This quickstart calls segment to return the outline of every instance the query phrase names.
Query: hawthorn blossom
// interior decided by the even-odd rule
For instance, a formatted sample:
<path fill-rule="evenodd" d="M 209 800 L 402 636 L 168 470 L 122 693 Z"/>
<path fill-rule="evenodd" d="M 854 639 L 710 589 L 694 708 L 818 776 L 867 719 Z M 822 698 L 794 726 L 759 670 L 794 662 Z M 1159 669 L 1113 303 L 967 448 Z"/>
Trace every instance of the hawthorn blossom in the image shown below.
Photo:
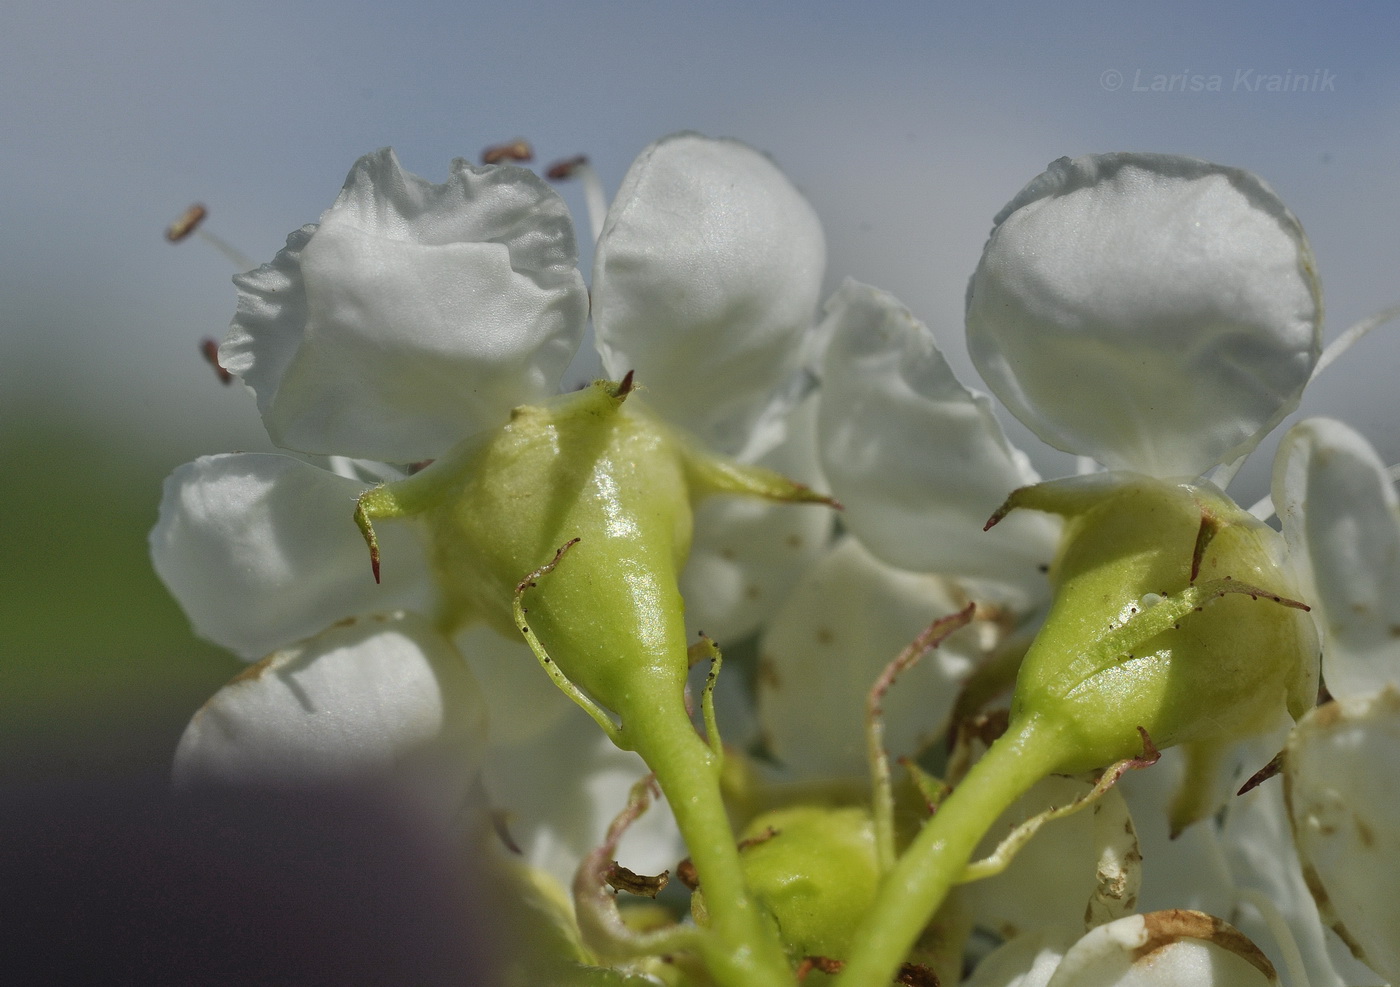
<path fill-rule="evenodd" d="M 1297 404 L 1319 353 L 1321 298 L 1310 250 L 1300 225 L 1267 185 L 1251 174 L 1189 158 L 1149 154 L 1112 154 L 1056 161 L 1001 210 L 967 293 L 968 346 L 988 385 L 1009 410 L 1049 444 L 1116 469 L 1187 480 L 1243 455 Z M 930 330 L 892 295 L 849 280 L 825 303 L 817 443 L 823 476 L 844 506 L 843 523 L 895 583 L 914 572 L 949 577 L 1019 621 L 1032 621 L 1049 593 L 1044 577 L 1059 541 L 1059 518 L 1017 511 L 986 532 L 985 522 L 1012 490 L 1041 481 L 1025 454 L 1007 440 L 988 397 L 957 381 Z M 835 627 L 842 591 L 815 600 L 817 569 L 770 625 L 762 647 L 770 674 L 760 680 L 760 705 L 778 757 L 808 763 L 860 749 L 860 722 L 808 702 L 804 690 L 826 663 L 821 645 L 778 627 L 822 628 L 848 642 Z M 938 691 L 926 686 L 924 719 L 904 727 L 896 711 L 894 735 L 939 734 L 977 646 L 955 642 L 939 662 L 955 662 Z M 883 639 L 880 647 L 847 646 L 848 677 L 871 682 L 895 653 Z M 932 589 L 929 618 L 952 612 L 947 590 Z M 829 728 L 814 736 L 808 726 L 823 717 Z M 888 624 L 908 630 L 891 605 Z"/>
<path fill-rule="evenodd" d="M 1222 463 L 1228 469 L 1295 408 L 1320 354 L 1321 295 L 1310 250 L 1300 225 L 1267 185 L 1247 172 L 1168 155 L 1114 154 L 1056 161 L 999 213 L 967 295 L 968 348 L 987 385 L 1012 413 L 1049 444 L 1109 468 L 1172 481 L 1194 481 Z M 885 586 L 921 573 L 943 575 L 998 605 L 1028 629 L 1035 627 L 1048 592 L 1043 576 L 1056 552 L 1060 519 L 1020 511 L 983 534 L 984 523 L 1013 489 L 1039 482 L 1026 457 L 1006 440 L 988 399 L 956 381 L 929 330 L 890 294 L 848 281 L 827 304 L 818 437 L 823 474 L 846 509 L 842 521 L 878 564 L 891 567 Z M 760 711 L 779 758 L 808 763 L 859 749 L 861 724 L 806 701 L 806 686 L 824 665 L 811 641 L 785 641 L 786 614 L 781 611 L 764 636 L 768 675 L 760 678 Z M 1145 847 L 1150 896 L 1154 871 L 1169 887 L 1171 873 L 1210 873 L 1205 904 L 1233 905 L 1217 833 L 1200 826 L 1169 847 L 1164 819 Z M 889 736 L 906 742 L 942 725 L 979 649 L 955 641 L 931 655 L 942 689 L 920 682 L 926 720 L 892 724 Z M 819 564 L 793 594 L 794 627 L 817 627 L 842 640 L 839 600 L 854 597 L 848 588 L 809 602 Z M 1082 908 L 1032 880 L 1023 890 L 1048 922 Z M 1182 785 L 1213 807 L 1218 789 L 1194 757 Z M 895 654 L 888 648 L 857 652 L 868 683 Z M 1166 817 L 1162 785 L 1152 784 L 1134 806 Z M 983 909 L 975 920 L 995 929 L 1000 911 Z M 816 718 L 840 728 L 812 736 Z M 1272 555 L 1286 573 L 1282 545 Z"/>
<path fill-rule="evenodd" d="M 440 609 L 425 533 L 411 524 L 384 526 L 383 585 L 376 585 L 353 513 L 356 498 L 369 484 L 399 478 L 475 433 L 500 426 L 516 405 L 542 402 L 556 391 L 591 317 L 571 220 L 557 192 L 524 168 L 453 163 L 448 181 L 440 186 L 411 175 L 387 148 L 357 161 L 340 196 L 319 222 L 294 232 L 272 263 L 237 278 L 239 308 L 220 352 L 221 364 L 249 384 L 274 443 L 303 456 L 235 455 L 204 457 L 170 475 L 151 544 L 156 568 L 200 634 L 252 660 L 274 651 L 259 679 L 233 683 L 197 718 L 182 748 L 182 773 L 191 774 L 240 760 L 258 770 L 257 723 L 283 717 L 285 749 L 301 743 L 324 750 L 320 765 L 335 761 L 320 731 L 332 706 L 348 762 L 360 755 L 353 736 L 356 712 L 370 712 L 377 691 L 396 687 L 392 674 L 362 655 L 330 665 L 317 636 L 340 621 L 405 611 L 434 621 Z M 819 222 L 803 197 L 764 155 L 738 142 L 678 133 L 647 148 L 633 164 L 607 216 L 595 255 L 591 318 L 603 367 L 615 379 L 632 370 L 650 409 L 717 452 L 802 468 L 798 408 L 800 373 L 824 267 L 825 247 Z M 420 620 L 414 630 L 439 683 L 399 697 L 410 721 L 448 704 L 456 692 L 440 649 L 460 648 L 490 710 L 486 782 L 517 820 L 511 831 L 562 871 L 598 838 L 596 819 L 610 818 L 643 768 L 635 756 L 614 750 L 548 681 L 524 645 L 477 627 L 443 640 L 441 631 Z M 815 511 L 758 511 L 767 538 L 751 539 L 756 513 L 719 502 L 697 519 L 695 619 L 713 634 L 743 633 L 824 542 L 831 519 Z M 284 665 L 310 662 L 326 688 L 300 709 L 286 701 Z M 557 786 L 506 768 L 522 759 L 566 764 Z M 242 717 L 238 732 L 209 726 Z M 383 674 L 354 677 L 366 660 Z M 375 716 L 363 717 L 364 731 L 382 730 Z M 464 763 L 481 763 L 482 752 L 463 751 Z"/>

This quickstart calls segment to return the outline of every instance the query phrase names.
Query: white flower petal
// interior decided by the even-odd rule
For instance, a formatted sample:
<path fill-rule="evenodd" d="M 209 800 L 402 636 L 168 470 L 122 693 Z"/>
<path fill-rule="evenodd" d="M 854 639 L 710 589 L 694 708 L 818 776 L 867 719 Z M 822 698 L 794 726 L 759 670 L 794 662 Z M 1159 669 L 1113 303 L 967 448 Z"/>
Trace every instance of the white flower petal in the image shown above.
<path fill-rule="evenodd" d="M 1042 928 L 1017 937 L 1003 944 L 978 964 L 969 979 L 964 982 L 964 987 L 1046 987 L 1067 948 L 1077 939 L 1072 923 L 1057 927 Z"/>
<path fill-rule="evenodd" d="M 772 754 L 795 775 L 826 777 L 859 776 L 866 774 L 865 699 L 872 685 L 890 662 L 934 620 L 960 609 L 951 584 L 937 577 L 892 569 L 870 556 L 854 538 L 844 538 L 809 570 L 764 630 L 760 645 L 759 713 Z M 919 664 L 904 673 L 884 698 L 886 748 L 895 756 L 915 754 L 922 746 L 941 737 L 962 680 L 973 665 L 955 637 L 925 656 Z"/>
<path fill-rule="evenodd" d="M 706 632 L 722 646 L 748 636 L 776 609 L 805 569 L 826 550 L 835 514 L 825 506 L 777 503 L 746 496 L 717 495 L 701 502 L 695 510 L 693 547 L 680 581 L 689 629 Z M 823 486 L 815 450 L 815 400 L 806 401 L 787 419 L 787 439 L 756 462 L 815 489 Z"/>
<path fill-rule="evenodd" d="M 157 524 L 149 537 L 155 570 L 189 616 L 196 633 L 250 660 L 317 632 L 342 617 L 407 607 L 426 612 L 431 598 L 424 552 L 410 524 L 388 523 L 379 526 L 384 585 L 374 583 L 367 547 L 353 519 L 356 499 L 366 485 L 281 455 L 238 454 L 204 457 L 176 469 L 166 480 Z"/>
<path fill-rule="evenodd" d="M 929 330 L 890 294 L 850 280 L 826 304 L 827 318 L 820 331 L 831 335 L 824 366 L 819 425 L 821 463 L 837 499 L 844 504 L 843 521 L 876 556 L 899 568 L 994 579 L 1047 593 L 1042 568 L 1054 557 L 1060 525 L 1057 519 L 1035 512 L 1016 512 L 988 533 L 983 525 L 1013 489 L 1039 481 L 1024 456 L 1009 444 L 986 398 L 958 383 Z"/>
<path fill-rule="evenodd" d="M 601 844 L 610 822 L 627 804 L 631 786 L 649 771 L 637 754 L 618 749 L 581 710 L 574 708 L 553 720 L 551 729 L 513 745 L 492 743 L 484 773 L 493 806 L 500 813 L 505 827 L 530 864 L 552 875 L 567 889 L 583 855 Z M 686 853 L 667 802 L 663 799 L 654 801 L 650 809 L 628 831 L 620 847 L 619 861 L 637 873 L 654 874 L 674 866 Z"/>
<path fill-rule="evenodd" d="M 1046 987 L 1276 987 L 1279 981 L 1270 963 L 1253 943 L 1228 924 L 1198 912 L 1175 910 L 1126 917 L 1093 929 L 1067 951 Z"/>
<path fill-rule="evenodd" d="M 1147 154 L 1113 154 L 1060 160 L 1027 186 L 999 215 L 967 294 L 967 327 L 970 355 L 994 393 L 1035 433 L 1056 448 L 1095 458 L 1106 466 L 1164 477 L 1199 474 L 1214 464 L 1244 455 L 1295 406 L 1319 353 L 1320 290 L 1303 230 L 1269 187 L 1252 174 L 1189 158 Z"/>
<path fill-rule="evenodd" d="M 1400 691 L 1390 687 L 1367 699 L 1340 700 L 1315 709 L 1292 731 L 1285 759 L 1287 796 L 1294 833 L 1305 874 L 1322 913 L 1358 957 L 1391 983 L 1400 979 L 1400 863 L 1400 733 Z"/>
<path fill-rule="evenodd" d="M 746 444 L 752 424 L 798 365 L 803 335 L 811 328 L 825 263 L 825 244 L 819 221 L 808 203 L 768 158 L 740 142 L 682 133 L 653 144 L 635 160 L 608 215 L 596 254 L 593 284 L 593 314 L 599 349 L 609 374 L 615 378 L 633 369 L 651 404 L 673 423 L 685 426 L 718 451 L 734 455 Z"/>
<path fill-rule="evenodd" d="M 343 622 L 296 647 L 275 653 L 247 670 L 218 692 L 192 719 L 176 750 L 174 773 L 176 784 L 222 783 L 279 784 L 387 782 L 405 786 L 448 815 L 463 803 L 485 754 L 485 701 L 461 656 L 420 616 L 398 615 Z"/>
<path fill-rule="evenodd" d="M 1221 839 L 1236 886 L 1260 892 L 1285 922 L 1304 961 L 1309 987 L 1338 987 L 1363 981 L 1340 974 L 1328 950 L 1328 934 L 1304 879 L 1292 834 L 1281 782 L 1271 780 L 1228 802 Z M 1246 908 L 1244 916 L 1236 921 L 1240 928 L 1267 949 L 1271 938 L 1266 921 L 1253 920 Z M 1277 967 L 1286 960 L 1281 951 L 1271 957 Z M 1361 971 L 1348 969 L 1349 974 Z"/>
<path fill-rule="evenodd" d="M 1017 854 L 1005 871 L 997 875 L 960 886 L 959 896 L 977 924 L 1008 940 L 1067 919 L 1078 923 L 1082 932 L 1087 907 L 1096 892 L 1096 872 L 1108 835 L 1098 822 L 1111 816 L 1120 835 L 1125 823 L 1131 835 L 1133 826 L 1120 793 L 1110 790 L 1098 804 L 1065 818 L 1049 821 Z M 1079 779 L 1057 776 L 1043 779 L 1022 796 L 991 827 L 973 857 L 979 859 L 989 855 L 1014 827 L 1053 806 L 1064 806 L 1089 793 L 1092 785 Z M 1137 910 L 1136 884 L 1124 890 L 1129 899 L 1114 903 L 1118 915 Z"/>
<path fill-rule="evenodd" d="M 551 680 L 520 636 L 511 640 L 486 624 L 475 624 L 456 634 L 454 641 L 465 656 L 485 695 L 490 697 L 489 724 L 492 745 L 513 745 L 525 743 L 554 729 L 557 724 L 575 705 Z"/>
<path fill-rule="evenodd" d="M 578 252 L 566 206 L 554 191 L 529 171 L 508 167 L 475 168 L 458 159 L 447 182 L 437 186 L 404 171 L 388 148 L 357 161 L 338 200 L 318 224 L 294 232 L 272 263 L 235 279 L 240 294 L 237 313 L 219 354 L 222 365 L 254 389 L 268 432 L 279 445 L 304 451 L 404 462 L 435 457 L 469 434 L 502 420 L 511 407 L 552 395 L 582 336 L 588 297 L 575 266 Z"/>
<path fill-rule="evenodd" d="M 1298 423 L 1282 440 L 1275 462 L 1272 496 L 1308 602 L 1324 638 L 1323 674 L 1329 690 L 1335 697 L 1359 697 L 1375 693 L 1388 683 L 1400 684 L 1400 502 L 1379 458 L 1367 441 L 1342 422 L 1317 418 Z"/>
<path fill-rule="evenodd" d="M 1232 882 L 1215 827 L 1204 823 L 1193 824 L 1176 836 L 1171 835 L 1170 808 L 1186 774 L 1185 755 L 1180 747 L 1163 751 L 1159 761 L 1147 769 L 1129 772 L 1116 786 L 1128 804 L 1138 835 L 1142 857 L 1142 883 L 1138 905 L 1143 910 L 1186 908 L 1225 915 L 1234 903 Z"/>

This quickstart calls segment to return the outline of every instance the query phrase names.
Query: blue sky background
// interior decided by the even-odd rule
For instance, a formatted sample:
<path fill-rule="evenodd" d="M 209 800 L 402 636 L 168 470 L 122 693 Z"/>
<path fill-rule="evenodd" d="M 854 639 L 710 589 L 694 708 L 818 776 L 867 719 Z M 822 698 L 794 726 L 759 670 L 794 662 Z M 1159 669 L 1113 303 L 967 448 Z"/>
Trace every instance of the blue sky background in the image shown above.
<path fill-rule="evenodd" d="M 827 226 L 832 287 L 848 274 L 891 290 L 932 326 L 970 384 L 961 335 L 962 294 L 996 210 L 1055 156 L 1124 149 L 1173 151 L 1253 169 L 1271 182 L 1309 230 L 1326 290 L 1329 337 L 1365 313 L 1400 300 L 1400 59 L 1400 8 L 1390 3 L 917 3 L 666 3 L 647 0 L 512 3 L 124 2 L 13 8 L 0 47 L 0 251 L 0 382 L 8 427 L 39 398 L 158 439 L 180 454 L 265 444 L 246 395 L 214 386 L 194 343 L 224 330 L 234 305 L 228 261 L 196 243 L 173 249 L 160 238 L 164 225 L 194 199 L 210 205 L 210 228 L 257 260 L 268 260 L 290 230 L 320 215 L 358 154 L 392 143 L 409 169 L 441 181 L 451 158 L 520 134 L 533 140 L 541 163 L 585 151 L 611 193 L 638 149 L 677 128 L 740 137 L 770 152 L 808 194 Z M 1304 409 L 1348 417 L 1397 460 L 1397 328 L 1333 368 Z M 1277 72 L 1335 78 L 1326 92 L 1247 92 L 1248 80 Z M 1222 92 L 1137 92 L 1157 75 L 1220 75 Z"/>

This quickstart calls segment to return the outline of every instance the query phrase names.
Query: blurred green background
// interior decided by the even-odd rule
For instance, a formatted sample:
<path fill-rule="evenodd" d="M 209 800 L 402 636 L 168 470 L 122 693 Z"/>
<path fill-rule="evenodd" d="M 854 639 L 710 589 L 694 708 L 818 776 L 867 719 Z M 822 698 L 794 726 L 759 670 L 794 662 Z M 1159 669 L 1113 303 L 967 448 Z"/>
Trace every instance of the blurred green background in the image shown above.
<path fill-rule="evenodd" d="M 6 408 L 1 421 L 25 424 L 0 434 L 0 460 L 13 467 L 3 497 L 4 565 L 0 567 L 0 657 L 0 781 L 70 780 L 165 773 L 176 742 L 191 712 L 242 665 L 230 655 L 193 637 L 185 618 L 152 571 L 146 544 L 165 474 L 188 456 L 173 444 L 55 406 L 28 402 L 24 408 Z"/>

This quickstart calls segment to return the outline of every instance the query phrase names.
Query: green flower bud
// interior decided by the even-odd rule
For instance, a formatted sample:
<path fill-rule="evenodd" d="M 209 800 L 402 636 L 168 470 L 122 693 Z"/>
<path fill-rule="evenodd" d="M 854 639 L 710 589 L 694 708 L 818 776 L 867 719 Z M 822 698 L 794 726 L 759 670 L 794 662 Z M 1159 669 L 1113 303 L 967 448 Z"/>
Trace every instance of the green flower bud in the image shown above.
<path fill-rule="evenodd" d="M 717 980 L 727 984 L 781 982 L 788 970 L 778 943 L 745 889 L 719 786 L 720 742 L 707 711 L 708 742 L 697 735 L 683 698 L 690 657 L 677 579 L 691 545 L 693 500 L 713 492 L 732 492 L 790 501 L 827 500 L 770 471 L 747 467 L 702 453 L 631 399 L 631 374 L 618 383 L 604 381 L 540 407 L 518 407 L 505 427 L 473 437 L 416 475 L 361 495 L 356 515 L 379 571 L 373 519 L 416 515 L 426 531 L 449 625 L 483 618 L 508 635 L 523 635 L 552 679 L 596 720 L 618 746 L 637 751 L 653 771 L 675 814 L 705 888 L 711 920 L 703 951 Z"/>
<path fill-rule="evenodd" d="M 1142 753 L 1144 729 L 1159 748 L 1182 743 L 1209 749 L 1272 727 L 1286 709 L 1296 720 L 1315 702 L 1319 645 L 1286 565 L 1281 537 L 1209 484 L 1176 483 L 1128 473 L 1107 473 L 1045 483 L 1015 491 L 992 521 L 1021 506 L 1058 514 L 1067 520 L 1059 554 L 1049 574 L 1056 594 L 1044 625 L 1021 665 L 1012 706 L 1012 726 L 1037 716 L 1057 736 L 1062 758 L 1054 770 L 1075 773 Z"/>
<path fill-rule="evenodd" d="M 865 808 L 833 808 L 804 806 L 778 810 L 759 816 L 746 829 L 740 845 L 744 877 L 755 897 L 769 909 L 779 928 L 785 946 L 796 960 L 810 956 L 842 959 L 851 952 L 852 937 L 859 922 L 874 900 L 880 877 L 876 855 L 873 819 Z"/>
<path fill-rule="evenodd" d="M 624 734 L 631 716 L 644 718 L 659 704 L 680 702 L 688 666 L 683 604 L 676 582 L 691 545 L 692 501 L 710 492 L 729 491 L 780 499 L 816 501 L 824 499 L 772 472 L 725 461 L 701 452 L 631 399 L 631 377 L 621 383 L 601 382 L 546 405 L 518 407 L 504 428 L 475 437 L 410 479 L 368 492 L 360 501 L 364 518 L 421 515 L 428 531 L 434 566 L 453 624 L 482 618 L 510 637 L 521 634 L 512 610 L 520 591 L 529 626 L 563 675 L 595 700 L 621 716 Z"/>

